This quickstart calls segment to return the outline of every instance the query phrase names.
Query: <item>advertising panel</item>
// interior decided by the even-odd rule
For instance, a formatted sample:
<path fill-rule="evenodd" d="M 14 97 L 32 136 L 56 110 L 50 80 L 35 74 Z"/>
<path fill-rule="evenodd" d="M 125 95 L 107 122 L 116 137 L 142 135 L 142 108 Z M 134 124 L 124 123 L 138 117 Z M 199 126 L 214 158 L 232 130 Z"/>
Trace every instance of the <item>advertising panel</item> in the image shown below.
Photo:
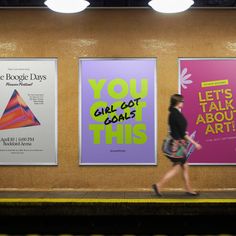
<path fill-rule="evenodd" d="M 156 126 L 156 59 L 143 59 L 139 58 L 131 59 L 103 59 L 80 59 L 80 136 L 80 165 L 156 165 L 156 135 L 157 131 Z"/>
<path fill-rule="evenodd" d="M 25 58 L 7 59 L 0 59 L 0 111 L 1 115 L 0 120 L 0 165 L 57 165 L 57 59 L 29 59 Z"/>
<path fill-rule="evenodd" d="M 193 147 L 189 146 L 189 152 L 192 152 L 189 158 L 189 163 L 195 165 L 236 165 L 236 126 L 235 122 L 236 118 L 236 102 L 235 98 L 236 90 L 236 59 L 211 59 L 195 58 L 193 59 L 183 58 L 179 60 L 179 87 L 180 93 L 184 96 L 185 100 L 184 107 L 182 111 L 188 120 L 188 130 L 190 135 L 204 147 L 200 152 L 195 152 Z"/>

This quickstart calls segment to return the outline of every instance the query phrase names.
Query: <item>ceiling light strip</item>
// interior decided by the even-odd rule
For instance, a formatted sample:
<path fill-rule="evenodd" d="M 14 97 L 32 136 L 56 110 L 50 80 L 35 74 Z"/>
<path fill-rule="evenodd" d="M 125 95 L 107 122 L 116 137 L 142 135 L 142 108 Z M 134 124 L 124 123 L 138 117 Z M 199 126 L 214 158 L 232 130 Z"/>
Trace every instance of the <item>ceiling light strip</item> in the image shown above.
<path fill-rule="evenodd" d="M 149 7 L 89 7 L 85 10 L 90 10 L 88 9 L 95 10 L 110 10 L 108 9 L 115 10 L 127 10 L 125 9 L 132 10 L 147 9 L 151 10 L 151 8 Z M 48 7 L 44 6 L 23 6 L 25 7 L 19 6 L 14 6 L 10 7 L 0 6 L 0 10 L 18 10 L 37 9 L 48 9 Z M 234 10 L 236 9 L 236 5 L 235 7 L 196 7 L 192 6 L 194 7 L 189 8 L 189 10 Z"/>

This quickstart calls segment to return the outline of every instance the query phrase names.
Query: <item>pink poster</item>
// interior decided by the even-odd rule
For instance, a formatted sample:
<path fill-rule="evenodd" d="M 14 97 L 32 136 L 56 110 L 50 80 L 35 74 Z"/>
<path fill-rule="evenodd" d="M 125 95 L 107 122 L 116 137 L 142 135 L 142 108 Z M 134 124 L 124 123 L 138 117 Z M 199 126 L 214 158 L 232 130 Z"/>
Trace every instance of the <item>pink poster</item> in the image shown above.
<path fill-rule="evenodd" d="M 189 145 L 188 149 L 189 163 L 193 165 L 236 165 L 236 126 L 235 122 L 236 118 L 236 59 L 201 59 L 203 58 L 187 59 L 179 59 L 179 91 L 185 98 L 184 107 L 182 111 L 188 121 L 188 133 L 204 147 L 199 151 L 195 151 L 193 146 Z"/>

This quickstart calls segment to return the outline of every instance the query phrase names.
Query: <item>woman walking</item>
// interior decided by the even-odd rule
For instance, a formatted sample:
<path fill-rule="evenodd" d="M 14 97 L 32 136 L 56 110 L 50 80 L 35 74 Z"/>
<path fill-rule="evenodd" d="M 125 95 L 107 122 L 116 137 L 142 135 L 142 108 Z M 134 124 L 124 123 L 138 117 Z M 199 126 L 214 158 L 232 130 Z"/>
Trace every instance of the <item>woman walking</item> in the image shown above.
<path fill-rule="evenodd" d="M 172 168 L 166 173 L 158 183 L 151 185 L 157 196 L 162 196 L 161 191 L 164 184 L 173 177 L 180 171 L 182 170 L 184 182 L 185 184 L 186 194 L 193 196 L 197 196 L 198 194 L 197 192 L 193 191 L 191 185 L 190 187 L 189 170 L 188 163 L 186 157 L 186 147 L 189 142 L 193 144 L 198 151 L 202 148 L 200 144 L 196 143 L 187 133 L 186 128 L 187 130 L 187 121 L 181 112 L 181 108 L 183 107 L 184 101 L 183 95 L 175 94 L 171 96 L 170 102 L 169 113 L 168 121 L 170 129 L 170 134 L 172 138 L 171 143 L 172 141 L 171 149 L 173 157 L 169 157 L 169 158 L 173 164 Z"/>

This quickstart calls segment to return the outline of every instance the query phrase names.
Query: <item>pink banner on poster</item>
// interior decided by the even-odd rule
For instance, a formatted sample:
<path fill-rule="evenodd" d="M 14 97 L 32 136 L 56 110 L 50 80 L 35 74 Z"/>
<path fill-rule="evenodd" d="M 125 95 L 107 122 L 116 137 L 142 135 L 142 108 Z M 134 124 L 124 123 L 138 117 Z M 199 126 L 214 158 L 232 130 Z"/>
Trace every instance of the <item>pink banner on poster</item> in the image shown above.
<path fill-rule="evenodd" d="M 182 111 L 188 121 L 188 133 L 204 147 L 199 151 L 195 151 L 193 146 L 188 146 L 189 163 L 195 165 L 236 165 L 236 99 L 236 59 L 179 59 L 179 92 L 184 96 L 185 100 L 184 107 Z"/>

